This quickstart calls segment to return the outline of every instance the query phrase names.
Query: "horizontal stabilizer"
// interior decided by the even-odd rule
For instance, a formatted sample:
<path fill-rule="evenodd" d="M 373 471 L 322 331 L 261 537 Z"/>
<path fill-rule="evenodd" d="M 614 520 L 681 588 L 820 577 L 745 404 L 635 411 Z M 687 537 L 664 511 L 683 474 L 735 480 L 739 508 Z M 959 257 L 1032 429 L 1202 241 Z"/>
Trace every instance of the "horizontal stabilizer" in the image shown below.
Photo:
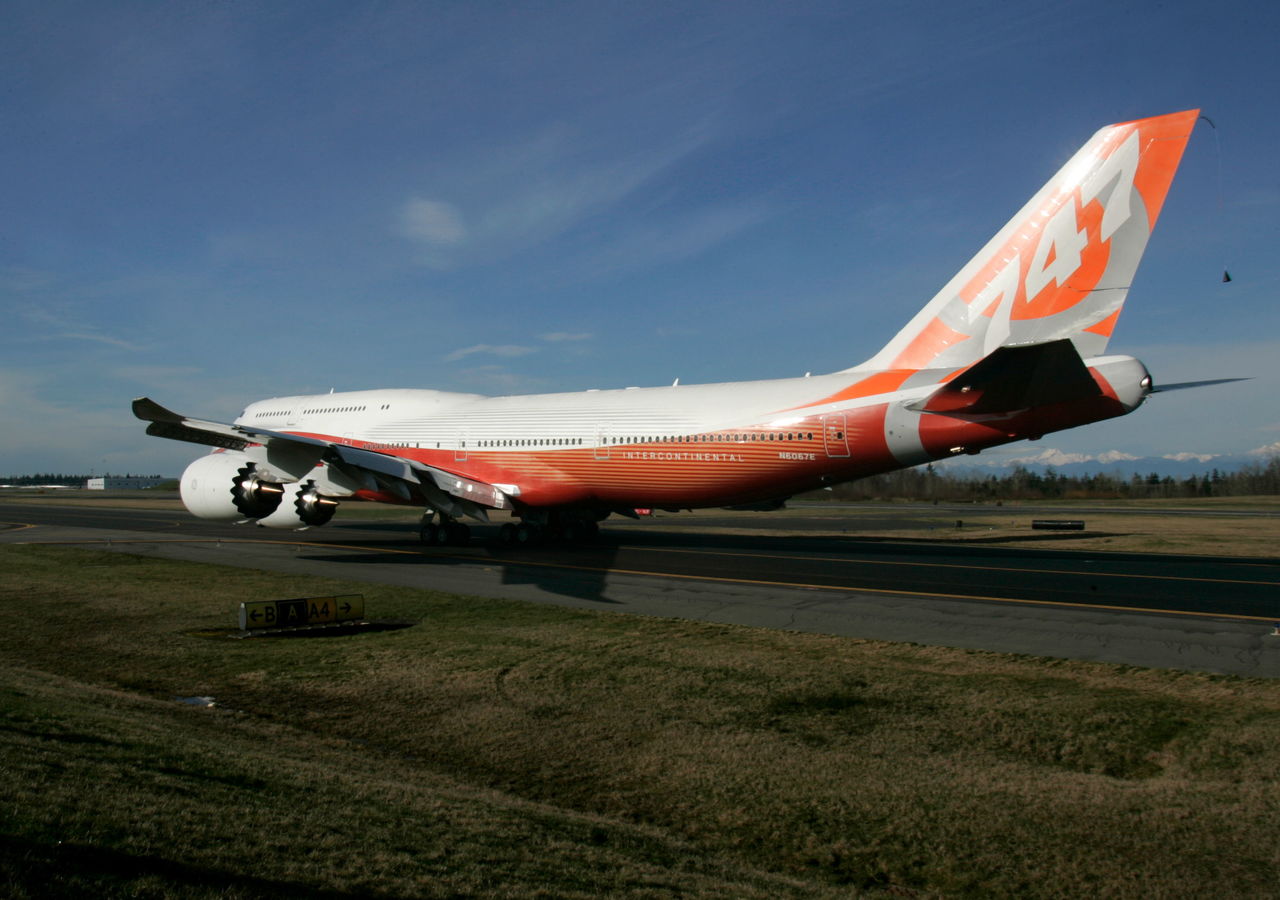
<path fill-rule="evenodd" d="M 1061 339 L 1040 344 L 1001 347 L 960 374 L 912 409 L 922 412 L 957 416 L 1002 414 L 1050 404 L 1091 398 L 1102 393 L 1070 339 Z"/>
<path fill-rule="evenodd" d="M 1149 393 L 1156 393 L 1209 386 L 1227 383 L 1237 382 L 1252 379 L 1245 377 L 1232 377 L 1199 381 L 1178 383 L 1162 385 L 1157 384 L 1152 387 Z"/>

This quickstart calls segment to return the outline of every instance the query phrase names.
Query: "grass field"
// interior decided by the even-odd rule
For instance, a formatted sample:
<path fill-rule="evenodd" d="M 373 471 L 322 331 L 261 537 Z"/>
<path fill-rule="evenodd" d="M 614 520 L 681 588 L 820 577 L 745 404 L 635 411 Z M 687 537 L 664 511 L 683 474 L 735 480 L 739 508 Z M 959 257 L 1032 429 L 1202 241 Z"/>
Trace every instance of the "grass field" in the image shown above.
<path fill-rule="evenodd" d="M 1280 858 L 1280 683 L 603 614 L 61 548 L 0 546 L 0 597 L 8 626 L 0 635 L 0 892 L 10 896 L 545 896 L 740 897 L 892 895 L 1184 897 L 1277 896 Z M 239 601 L 364 592 L 371 618 L 416 623 L 413 627 L 316 638 L 230 638 Z M 212 709 L 179 701 L 213 696 Z"/>

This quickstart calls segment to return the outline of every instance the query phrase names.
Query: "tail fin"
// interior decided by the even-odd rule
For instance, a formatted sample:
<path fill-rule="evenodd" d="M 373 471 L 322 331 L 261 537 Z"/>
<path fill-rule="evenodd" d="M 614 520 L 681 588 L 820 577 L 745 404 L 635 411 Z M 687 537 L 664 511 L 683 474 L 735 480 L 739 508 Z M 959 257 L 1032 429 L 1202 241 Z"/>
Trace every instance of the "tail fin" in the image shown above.
<path fill-rule="evenodd" d="M 1112 125 L 1101 129 L 876 356 L 855 370 L 957 368 L 971 365 L 1000 347 L 1070 339 L 1084 359 L 1103 353 L 1200 110 L 1187 111 Z"/>

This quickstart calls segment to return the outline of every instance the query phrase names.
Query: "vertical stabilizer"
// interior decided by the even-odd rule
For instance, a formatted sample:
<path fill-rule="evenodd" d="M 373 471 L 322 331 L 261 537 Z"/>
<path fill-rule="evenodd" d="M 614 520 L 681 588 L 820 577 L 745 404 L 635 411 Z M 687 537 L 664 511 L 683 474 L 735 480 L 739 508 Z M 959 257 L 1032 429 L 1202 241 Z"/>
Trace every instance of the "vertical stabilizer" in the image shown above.
<path fill-rule="evenodd" d="M 1187 111 L 1111 125 L 1100 130 L 875 357 L 855 369 L 913 369 L 963 367 L 973 364 L 1000 347 L 1070 339 L 1082 358 L 1103 354 L 1199 112 Z"/>

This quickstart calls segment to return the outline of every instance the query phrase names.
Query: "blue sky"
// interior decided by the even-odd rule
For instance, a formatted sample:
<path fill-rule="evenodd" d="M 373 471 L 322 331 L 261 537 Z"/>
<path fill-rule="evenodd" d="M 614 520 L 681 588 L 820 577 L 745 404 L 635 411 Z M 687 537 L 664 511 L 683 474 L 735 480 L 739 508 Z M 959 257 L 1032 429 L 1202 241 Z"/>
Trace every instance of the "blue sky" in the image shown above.
<path fill-rule="evenodd" d="M 200 449 L 145 437 L 128 404 L 142 394 L 191 415 L 229 419 L 251 400 L 291 393 L 395 386 L 514 393 L 779 377 L 846 368 L 872 355 L 1099 126 L 1199 106 L 1218 126 L 1197 128 L 1110 348 L 1141 357 L 1160 381 L 1254 375 L 1247 384 L 1157 396 L 1131 417 L 1045 438 L 1030 450 L 1233 453 L 1280 442 L 1279 178 L 1277 174 L 1280 7 L 1262 3 L 622 3 L 89 3 L 9 0 L 0 18 L 0 474 L 55 470 L 177 473 Z"/>

